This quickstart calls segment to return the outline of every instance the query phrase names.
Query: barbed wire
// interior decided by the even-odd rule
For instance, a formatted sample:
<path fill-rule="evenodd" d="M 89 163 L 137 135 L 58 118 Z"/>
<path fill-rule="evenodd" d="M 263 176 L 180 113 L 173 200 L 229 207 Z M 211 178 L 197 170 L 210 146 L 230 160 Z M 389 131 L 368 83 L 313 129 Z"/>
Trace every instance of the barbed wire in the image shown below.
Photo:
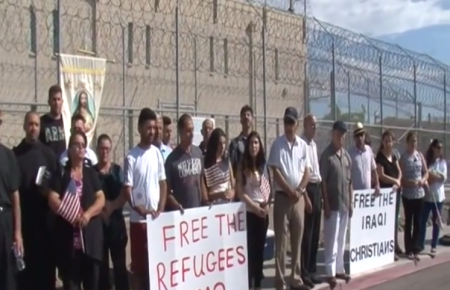
<path fill-rule="evenodd" d="M 382 121 L 374 117 L 381 112 L 383 118 L 423 119 L 430 114 L 437 122 L 446 123 L 448 106 L 444 108 L 450 73 L 448 66 L 428 56 L 368 37 L 315 19 L 308 1 L 256 0 L 193 0 L 179 1 L 177 22 L 175 1 L 135 0 L 73 1 L 60 1 L 60 7 L 53 1 L 31 1 L 29 6 L 20 1 L 0 0 L 0 69 L 2 74 L 0 96 L 3 102 L 46 102 L 48 87 L 57 82 L 57 53 L 93 55 L 109 59 L 103 101 L 104 106 L 121 108 L 149 106 L 162 108 L 175 105 L 177 86 L 183 107 L 214 114 L 236 115 L 243 104 L 251 104 L 258 115 L 280 116 L 285 106 L 295 106 L 324 118 L 328 115 L 330 103 L 333 99 L 343 112 L 366 114 L 366 122 Z M 263 62 L 263 49 L 262 30 L 265 24 L 265 62 Z M 268 112 L 263 111 L 263 96 L 267 96 Z M 275 137 L 275 129 L 271 128 L 266 138 Z M 176 82 L 177 64 L 180 70 L 179 83 Z M 419 104 L 423 109 L 422 116 L 417 117 Z M 179 47 L 177 59 L 176 43 Z M 264 90 L 263 78 L 267 85 Z"/>

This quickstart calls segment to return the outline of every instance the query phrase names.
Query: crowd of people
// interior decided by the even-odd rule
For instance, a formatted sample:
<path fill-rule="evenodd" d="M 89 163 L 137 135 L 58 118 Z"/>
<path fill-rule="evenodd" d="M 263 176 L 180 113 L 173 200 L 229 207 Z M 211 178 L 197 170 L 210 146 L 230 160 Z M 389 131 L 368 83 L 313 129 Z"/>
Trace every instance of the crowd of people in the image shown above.
<path fill-rule="evenodd" d="M 24 116 L 25 138 L 11 150 L 0 144 L 0 266 L 0 289 L 16 290 L 55 289 L 56 268 L 65 290 L 111 290 L 109 261 L 111 256 L 115 290 L 149 290 L 148 248 L 156 241 L 147 241 L 146 216 L 157 218 L 164 211 L 182 211 L 192 208 L 241 201 L 247 205 L 248 278 L 249 289 L 260 290 L 263 278 L 264 250 L 269 221 L 269 210 L 272 205 L 275 237 L 275 289 L 311 289 L 321 282 L 328 282 L 333 289 L 339 280 L 349 281 L 350 277 L 344 268 L 345 235 L 353 210 L 353 190 L 373 189 L 376 196 L 382 187 L 397 190 L 397 214 L 402 200 L 405 216 L 404 253 L 396 239 L 396 260 L 402 255 L 411 259 L 419 259 L 418 254 L 425 249 L 425 235 L 426 223 L 431 212 L 434 220 L 431 252 L 435 254 L 439 232 L 440 212 L 445 197 L 443 185 L 447 175 L 446 163 L 442 156 L 442 142 L 434 139 L 424 155 L 417 150 L 417 137 L 414 132 L 407 133 L 405 153 L 395 154 L 393 133 L 388 130 L 383 133 L 381 147 L 375 151 L 368 145 L 364 126 L 358 122 L 351 131 L 354 144 L 348 151 L 344 147 L 346 135 L 349 130 L 344 122 L 336 121 L 332 128 L 331 141 L 323 152 L 318 152 L 314 139 L 317 125 L 316 117 L 309 114 L 302 120 L 294 107 L 287 107 L 283 116 L 284 134 L 274 140 L 268 155 L 265 151 L 259 133 L 253 130 L 253 109 L 246 105 L 240 110 L 241 133 L 227 145 L 227 135 L 208 118 L 203 122 L 201 132 L 204 139 L 198 147 L 193 144 L 194 126 L 191 116 L 184 113 L 174 125 L 169 117 L 158 115 L 149 108 L 141 109 L 138 121 L 139 143 L 127 153 L 123 168 L 111 160 L 109 154 L 114 144 L 109 135 L 101 134 L 94 143 L 95 151 L 89 148 L 84 117 L 76 113 L 72 118 L 70 136 L 65 136 L 61 113 L 63 101 L 61 88 L 56 85 L 49 89 L 48 103 L 51 111 L 41 116 L 32 111 Z M 319 278 L 317 271 L 317 257 L 323 215 L 326 281 Z M 130 240 L 132 280 L 128 280 L 125 249 Z M 123 209 L 126 202 L 131 206 L 129 234 L 127 233 Z M 289 247 L 291 260 L 289 280 L 285 280 L 286 255 Z M 179 135 L 179 144 L 171 146 L 173 125 Z M 301 136 L 297 135 L 298 127 L 302 122 L 303 128 Z M 25 268 L 18 266 L 23 257 Z"/>

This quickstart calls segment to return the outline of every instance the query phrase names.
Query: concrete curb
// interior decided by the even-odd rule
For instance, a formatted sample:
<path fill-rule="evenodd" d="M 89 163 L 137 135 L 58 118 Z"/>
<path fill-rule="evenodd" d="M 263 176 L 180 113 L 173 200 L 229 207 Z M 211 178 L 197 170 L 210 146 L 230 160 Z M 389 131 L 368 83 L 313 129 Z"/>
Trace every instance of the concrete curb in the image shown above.
<path fill-rule="evenodd" d="M 431 258 L 428 256 L 421 256 L 421 261 L 416 264 L 412 261 L 402 260 L 380 270 L 374 270 L 374 272 L 369 274 L 363 274 L 360 276 L 354 278 L 347 284 L 340 282 L 337 289 L 344 290 L 361 290 L 370 288 L 402 277 L 408 275 L 418 272 L 422 270 L 448 262 L 450 262 L 450 252 L 446 252 L 437 254 L 435 258 Z M 327 284 L 322 284 L 313 289 L 330 289 Z"/>

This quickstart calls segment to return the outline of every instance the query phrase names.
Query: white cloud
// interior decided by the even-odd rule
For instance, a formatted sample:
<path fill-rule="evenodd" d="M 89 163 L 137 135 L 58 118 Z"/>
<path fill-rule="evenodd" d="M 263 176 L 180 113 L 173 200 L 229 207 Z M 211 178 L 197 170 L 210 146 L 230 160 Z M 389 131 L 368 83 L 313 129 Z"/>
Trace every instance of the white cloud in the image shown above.
<path fill-rule="evenodd" d="M 295 3 L 296 12 L 302 12 L 303 8 L 303 1 L 307 1 L 308 14 L 312 15 L 318 19 L 353 31 L 375 36 L 398 34 L 408 31 L 438 25 L 450 24 L 450 11 L 442 7 L 446 4 L 450 4 L 450 0 L 300 0 L 296 0 Z M 267 0 L 268 5 L 275 6 L 282 9 L 287 9 L 289 5 L 289 0 Z M 256 2 L 264 3 L 264 0 L 252 0 Z"/>

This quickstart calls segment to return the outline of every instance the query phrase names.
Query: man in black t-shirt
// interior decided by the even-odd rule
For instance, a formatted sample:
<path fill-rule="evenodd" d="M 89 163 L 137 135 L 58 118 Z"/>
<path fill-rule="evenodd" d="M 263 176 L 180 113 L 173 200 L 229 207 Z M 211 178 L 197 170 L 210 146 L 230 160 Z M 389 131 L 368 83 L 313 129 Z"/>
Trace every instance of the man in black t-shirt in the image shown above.
<path fill-rule="evenodd" d="M 54 153 L 59 157 L 66 149 L 66 143 L 64 127 L 62 116 L 62 106 L 63 102 L 62 95 L 62 88 L 58 85 L 50 86 L 48 98 L 48 103 L 50 107 L 50 112 L 42 116 L 41 117 L 41 125 L 39 139 L 41 142 L 51 148 Z"/>

